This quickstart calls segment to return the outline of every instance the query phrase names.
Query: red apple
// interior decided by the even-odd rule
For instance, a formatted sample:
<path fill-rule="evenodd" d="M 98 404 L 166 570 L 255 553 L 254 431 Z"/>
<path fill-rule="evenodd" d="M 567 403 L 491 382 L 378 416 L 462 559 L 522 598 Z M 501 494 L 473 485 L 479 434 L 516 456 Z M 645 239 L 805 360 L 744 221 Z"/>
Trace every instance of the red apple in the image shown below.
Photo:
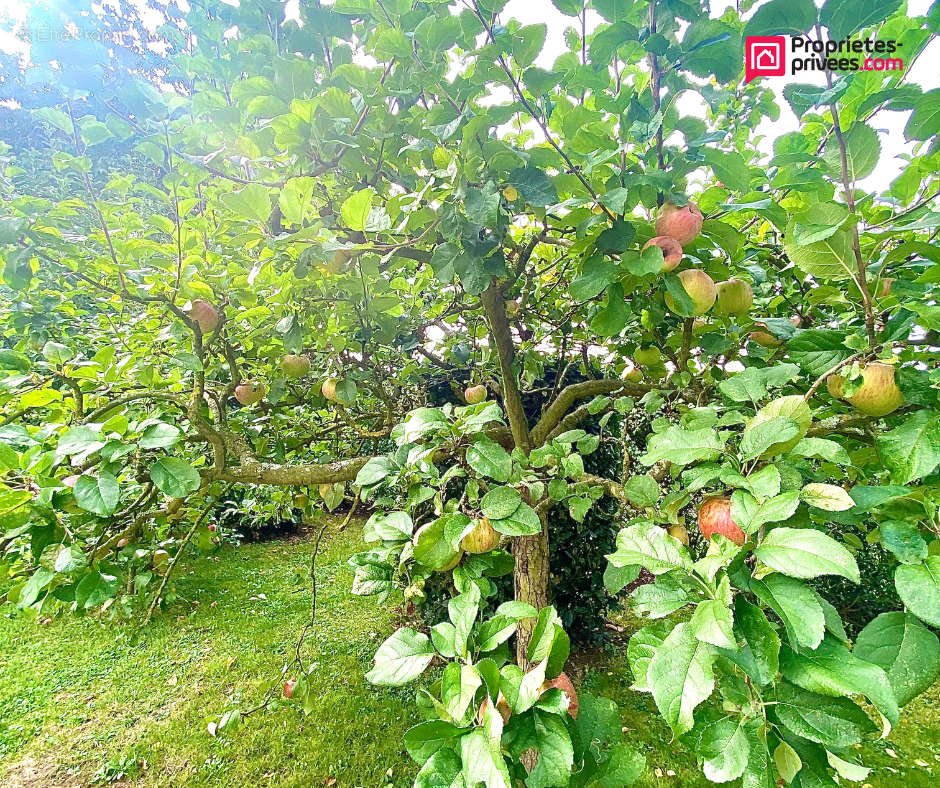
<path fill-rule="evenodd" d="M 747 539 L 746 535 L 734 521 L 731 515 L 731 497 L 712 497 L 704 500 L 698 511 L 698 526 L 705 539 L 710 540 L 713 534 L 718 533 L 730 539 L 737 545 L 743 545 Z"/>
<path fill-rule="evenodd" d="M 683 255 L 681 244 L 675 238 L 668 236 L 656 236 L 647 242 L 642 248 L 643 251 L 652 246 L 657 246 L 663 251 L 664 263 L 660 273 L 665 273 L 674 270 L 679 264 Z"/>
<path fill-rule="evenodd" d="M 295 679 L 289 679 L 284 683 L 283 690 L 283 694 L 286 699 L 291 699 L 293 695 L 294 689 L 297 683 Z"/>
<path fill-rule="evenodd" d="M 266 390 L 265 385 L 259 382 L 246 382 L 237 386 L 235 390 L 235 397 L 241 405 L 249 406 L 258 402 L 263 398 Z"/>
<path fill-rule="evenodd" d="M 189 318 L 199 325 L 201 332 L 205 334 L 212 332 L 218 326 L 220 319 L 219 313 L 213 305 L 206 301 L 198 299 L 191 302 L 189 306 L 188 313 Z"/>
<path fill-rule="evenodd" d="M 680 207 L 668 201 L 658 211 L 655 223 L 655 231 L 657 236 L 668 236 L 673 238 L 683 247 L 690 243 L 700 234 L 703 222 L 703 216 L 697 205 L 691 202 L 684 206 Z"/>
<path fill-rule="evenodd" d="M 210 523 L 207 527 L 210 532 L 215 532 L 217 529 L 217 525 L 213 523 Z"/>

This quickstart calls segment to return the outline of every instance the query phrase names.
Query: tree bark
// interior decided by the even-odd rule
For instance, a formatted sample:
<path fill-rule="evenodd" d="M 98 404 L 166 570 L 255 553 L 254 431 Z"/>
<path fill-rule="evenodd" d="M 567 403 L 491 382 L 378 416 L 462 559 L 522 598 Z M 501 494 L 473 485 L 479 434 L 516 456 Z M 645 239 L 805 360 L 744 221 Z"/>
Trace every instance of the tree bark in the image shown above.
<path fill-rule="evenodd" d="M 542 530 L 538 535 L 516 537 L 512 544 L 512 554 L 515 560 L 514 575 L 514 594 L 516 601 L 526 602 L 538 610 L 549 604 L 549 583 L 550 571 L 547 523 L 543 519 Z M 519 623 L 516 639 L 516 663 L 525 670 L 528 668 L 527 650 L 531 639 L 535 623 L 534 619 L 526 619 Z"/>

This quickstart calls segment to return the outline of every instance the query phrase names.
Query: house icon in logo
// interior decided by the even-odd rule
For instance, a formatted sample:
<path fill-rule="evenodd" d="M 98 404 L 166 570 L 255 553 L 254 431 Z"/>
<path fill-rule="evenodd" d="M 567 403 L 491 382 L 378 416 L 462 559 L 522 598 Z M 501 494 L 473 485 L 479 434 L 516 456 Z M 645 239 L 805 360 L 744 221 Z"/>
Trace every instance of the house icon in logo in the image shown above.
<path fill-rule="evenodd" d="M 746 38 L 745 53 L 745 84 L 759 76 L 781 76 L 785 74 L 786 66 L 786 36 L 750 36 Z"/>

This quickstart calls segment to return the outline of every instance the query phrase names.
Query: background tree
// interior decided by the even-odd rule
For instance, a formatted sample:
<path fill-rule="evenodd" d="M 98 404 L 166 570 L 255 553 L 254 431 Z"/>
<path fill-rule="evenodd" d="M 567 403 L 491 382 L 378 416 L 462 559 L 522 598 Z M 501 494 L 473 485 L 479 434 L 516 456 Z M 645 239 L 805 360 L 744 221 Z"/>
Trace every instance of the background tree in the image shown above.
<path fill-rule="evenodd" d="M 604 494 L 620 501 L 621 529 L 604 578 L 615 592 L 646 570 L 656 579 L 632 592 L 635 608 L 657 620 L 631 638 L 630 653 L 637 690 L 650 691 L 672 730 L 693 742 L 709 780 L 823 785 L 862 774 L 851 745 L 896 723 L 899 708 L 936 679 L 939 661 L 938 487 L 936 232 L 938 93 L 904 83 L 904 72 L 857 71 L 786 89 L 802 129 L 775 139 L 772 157 L 754 149 L 754 127 L 780 112 L 769 89 L 741 83 L 742 35 L 867 33 L 901 42 L 908 69 L 936 31 L 938 15 L 910 18 L 901 3 L 770 1 L 745 23 L 733 11 L 711 20 L 704 2 L 589 2 L 603 21 L 589 33 L 583 1 L 553 3 L 572 20 L 567 51 L 548 70 L 534 65 L 547 29 L 500 18 L 500 0 L 413 3 L 402 0 L 338 0 L 284 20 L 281 2 L 202 7 L 168 18 L 156 36 L 172 44 L 163 66 L 115 69 L 108 48 L 31 49 L 55 100 L 33 112 L 54 148 L 55 191 L 45 190 L 8 154 L 2 182 L 3 326 L 2 515 L 8 601 L 25 608 L 154 612 L 168 593 L 173 569 L 187 548 L 212 547 L 211 507 L 233 484 L 312 489 L 332 507 L 347 487 L 375 508 L 365 534 L 377 547 L 357 557 L 355 592 L 421 598 L 432 573 L 450 573 L 449 617 L 426 632 L 402 627 L 378 649 L 371 681 L 404 684 L 437 660 L 447 666 L 418 704 L 432 718 L 411 731 L 405 745 L 423 767 L 417 784 L 628 784 L 643 764 L 620 740 L 616 710 L 601 698 L 578 698 L 563 673 L 570 644 L 549 596 L 553 510 L 581 519 Z M 876 617 L 851 644 L 836 610 L 809 582 L 825 574 L 860 580 L 849 526 L 884 547 L 904 609 Z M 875 118 L 882 111 L 910 113 L 904 133 L 916 146 L 901 175 L 881 192 L 858 187 L 882 155 Z M 469 370 L 470 390 L 431 408 L 422 383 L 441 368 Z M 620 474 L 586 474 L 583 462 L 604 437 L 619 439 L 624 450 Z M 96 172 L 100 152 L 119 144 L 148 160 L 145 166 Z M 549 367 L 557 372 L 536 419 L 524 404 Z M 292 698 L 316 691 L 298 646 Z M 704 117 L 683 116 L 676 99 L 690 89 L 705 99 Z M 637 415 L 647 414 L 652 432 L 642 453 L 630 446 Z M 492 578 L 513 576 L 514 599 L 501 600 Z M 566 369 L 579 366 L 586 381 L 567 384 Z M 601 436 L 581 429 L 588 417 L 600 418 Z M 877 726 L 855 699 L 861 697 L 879 714 Z"/>

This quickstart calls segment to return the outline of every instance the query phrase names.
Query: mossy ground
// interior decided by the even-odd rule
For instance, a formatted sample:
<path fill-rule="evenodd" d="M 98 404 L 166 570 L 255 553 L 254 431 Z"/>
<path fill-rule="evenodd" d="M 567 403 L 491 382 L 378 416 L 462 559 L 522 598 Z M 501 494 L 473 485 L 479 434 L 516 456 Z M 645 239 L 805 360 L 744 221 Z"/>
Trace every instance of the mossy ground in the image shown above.
<path fill-rule="evenodd" d="M 356 526 L 325 539 L 317 564 L 319 621 L 310 636 L 322 693 L 310 717 L 286 702 L 251 716 L 234 732 L 213 739 L 206 726 L 229 707 L 248 708 L 259 701 L 268 682 L 276 678 L 309 611 L 308 571 L 311 541 L 289 540 L 224 548 L 216 555 L 193 561 L 177 579 L 178 600 L 141 632 L 129 625 L 105 625 L 93 619 L 62 618 L 45 627 L 7 608 L 0 617 L 0 785 L 19 788 L 69 788 L 97 783 L 148 786 L 410 786 L 416 769 L 402 749 L 402 733 L 416 721 L 412 688 L 393 690 L 372 687 L 363 680 L 376 646 L 395 628 L 395 611 L 349 593 L 351 574 L 345 560 L 362 546 Z M 650 763 L 642 785 L 705 786 L 688 750 L 673 742 L 646 695 L 633 692 L 622 647 L 614 646 L 578 657 L 575 674 L 583 689 L 613 697 L 620 705 L 627 737 L 643 748 Z M 904 711 L 901 724 L 886 741 L 867 747 L 866 760 L 881 767 L 867 782 L 874 788 L 934 786 L 940 773 L 940 684 Z M 627 632 L 638 623 L 625 618 Z"/>

